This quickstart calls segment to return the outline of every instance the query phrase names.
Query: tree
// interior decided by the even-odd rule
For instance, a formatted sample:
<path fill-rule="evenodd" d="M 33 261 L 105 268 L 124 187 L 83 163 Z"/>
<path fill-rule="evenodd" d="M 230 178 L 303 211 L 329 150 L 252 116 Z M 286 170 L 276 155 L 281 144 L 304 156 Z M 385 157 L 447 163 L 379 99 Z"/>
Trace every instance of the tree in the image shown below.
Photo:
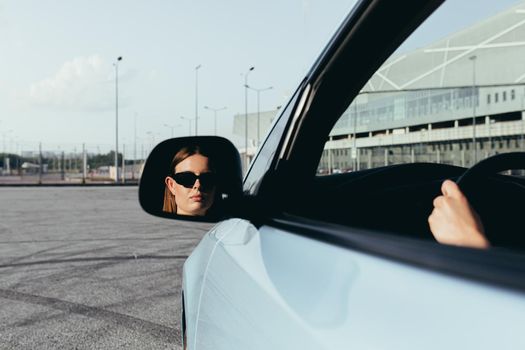
<path fill-rule="evenodd" d="M 104 154 L 99 154 L 88 156 L 87 162 L 90 169 L 95 169 L 101 166 L 114 166 L 115 152 L 113 151 L 108 152 L 110 153 Z M 119 167 L 122 163 L 122 153 L 118 153 L 118 161 Z"/>

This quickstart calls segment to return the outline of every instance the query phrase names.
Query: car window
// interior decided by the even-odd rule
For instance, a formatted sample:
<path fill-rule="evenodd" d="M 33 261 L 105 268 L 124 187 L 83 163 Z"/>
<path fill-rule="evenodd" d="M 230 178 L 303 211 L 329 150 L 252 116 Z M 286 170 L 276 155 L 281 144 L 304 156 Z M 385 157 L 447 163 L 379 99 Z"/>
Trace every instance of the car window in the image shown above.
<path fill-rule="evenodd" d="M 525 120 L 523 111 L 525 103 L 525 67 L 522 61 L 525 49 L 522 39 L 525 35 L 525 2 L 499 1 L 484 2 L 482 6 L 474 2 L 454 0 L 443 4 L 375 71 L 335 122 L 328 135 L 320 135 L 326 141 L 318 165 L 310 193 L 321 206 L 298 205 L 290 211 L 325 221 L 433 240 L 438 237 L 430 222 L 436 218 L 435 198 L 449 195 L 441 188 L 447 178 L 457 183 L 458 193 L 466 198 L 470 209 L 474 214 L 477 226 L 494 245 L 525 249 L 525 240 L 515 234 L 523 206 L 525 180 L 523 176 L 524 160 L 515 161 L 525 149 Z M 482 160 L 484 165 L 466 173 Z"/>
<path fill-rule="evenodd" d="M 522 62 L 525 46 L 522 41 L 525 34 L 525 4 L 512 1 L 489 1 L 480 6 L 475 2 L 448 1 L 417 30 L 404 43 L 373 75 L 331 130 L 317 169 L 317 175 L 337 174 L 398 164 L 425 162 L 467 167 L 493 155 L 525 149 L 524 133 L 525 127 L 523 118 L 525 69 Z"/>

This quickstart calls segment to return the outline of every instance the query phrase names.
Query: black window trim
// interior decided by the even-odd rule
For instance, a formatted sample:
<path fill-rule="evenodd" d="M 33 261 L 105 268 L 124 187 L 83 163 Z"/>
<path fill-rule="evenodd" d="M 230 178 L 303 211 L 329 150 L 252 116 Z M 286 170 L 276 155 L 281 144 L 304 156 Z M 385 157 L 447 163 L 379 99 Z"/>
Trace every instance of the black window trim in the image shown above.
<path fill-rule="evenodd" d="M 507 249 L 501 248 L 495 248 L 484 250 L 443 245 L 430 240 L 403 237 L 393 233 L 373 231 L 368 229 L 351 227 L 314 220 L 289 214 L 283 213 L 264 222 L 266 225 L 284 230 L 290 233 L 346 248 L 407 264 L 420 268 L 430 269 L 436 272 L 463 278 L 493 286 L 497 286 L 525 292 L 525 254 Z"/>
<path fill-rule="evenodd" d="M 259 191 L 259 187 L 266 173 L 272 172 L 276 164 L 280 158 L 279 154 L 280 154 L 285 144 L 288 137 L 289 129 L 297 112 L 297 108 L 301 105 L 303 96 L 309 92 L 309 88 L 305 78 L 297 88 L 275 120 L 266 136 L 260 146 L 243 179 L 243 190 L 246 195 L 255 196 Z M 270 146 L 267 144 L 275 132 L 275 130 L 281 123 L 284 124 L 279 140 L 274 148 L 273 157 L 267 164 L 266 171 L 260 174 L 253 174 L 253 170 L 256 162 L 260 162 L 261 154 Z M 253 181 L 250 185 L 249 181 L 253 178 Z"/>

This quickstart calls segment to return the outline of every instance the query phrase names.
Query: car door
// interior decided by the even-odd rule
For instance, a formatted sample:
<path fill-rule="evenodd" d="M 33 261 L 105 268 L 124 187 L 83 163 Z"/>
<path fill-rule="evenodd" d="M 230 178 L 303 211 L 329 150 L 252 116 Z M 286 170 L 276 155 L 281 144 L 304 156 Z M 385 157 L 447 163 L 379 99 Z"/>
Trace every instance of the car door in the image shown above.
<path fill-rule="evenodd" d="M 525 344 L 525 339 L 521 334 L 521 326 L 524 320 L 525 304 L 522 294 L 458 277 L 428 271 L 404 262 L 396 261 L 369 253 L 357 242 L 350 248 L 304 236 L 307 230 L 314 236 L 328 233 L 327 228 L 316 223 L 303 223 L 301 228 L 298 220 L 279 220 L 257 228 L 244 219 L 233 219 L 227 223 L 229 230 L 222 235 L 217 230 L 210 234 L 217 243 L 205 275 L 206 287 L 202 290 L 198 320 L 191 344 L 197 349 L 224 349 L 239 348 L 262 349 L 313 349 L 382 348 L 386 349 L 499 348 L 503 349 L 522 348 Z M 345 229 L 344 236 L 359 240 L 363 233 Z M 393 243 L 384 238 L 382 244 Z"/>

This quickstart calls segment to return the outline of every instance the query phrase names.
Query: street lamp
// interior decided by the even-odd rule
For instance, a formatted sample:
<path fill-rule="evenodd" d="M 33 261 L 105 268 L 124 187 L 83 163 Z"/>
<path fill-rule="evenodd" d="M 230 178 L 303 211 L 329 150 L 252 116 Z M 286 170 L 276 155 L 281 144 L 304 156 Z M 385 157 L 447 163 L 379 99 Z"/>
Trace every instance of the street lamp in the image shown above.
<path fill-rule="evenodd" d="M 250 72 L 254 70 L 255 67 L 251 66 L 249 69 L 244 75 L 245 79 L 244 83 L 245 91 L 245 171 L 247 171 L 248 165 L 248 76 Z"/>
<path fill-rule="evenodd" d="M 257 92 L 257 144 L 259 147 L 260 143 L 260 94 L 261 92 L 273 89 L 273 86 L 268 87 L 259 89 L 251 87 L 247 85 L 247 88 Z"/>
<path fill-rule="evenodd" d="M 150 138 L 150 143 L 149 147 L 150 151 L 149 153 L 151 153 L 151 151 L 154 147 L 156 143 L 155 139 L 155 135 L 159 135 L 159 134 L 152 131 L 147 131 L 146 133 L 151 139 Z"/>
<path fill-rule="evenodd" d="M 115 83 L 116 101 L 116 119 L 115 117 L 116 125 L 116 138 L 114 164 L 115 162 L 115 183 L 118 183 L 118 130 L 118 62 L 122 60 L 123 59 L 120 55 L 115 63 L 113 63 L 113 64 L 115 68 L 115 78 L 116 85 Z"/>
<path fill-rule="evenodd" d="M 214 113 L 214 135 L 218 136 L 217 135 L 217 112 L 220 111 L 227 109 L 227 107 L 218 108 L 214 108 L 206 106 L 204 106 L 205 109 L 212 110 Z"/>
<path fill-rule="evenodd" d="M 200 64 L 195 67 L 195 133 L 196 137 L 198 133 L 198 71 L 201 67 L 201 64 Z"/>
<path fill-rule="evenodd" d="M 475 94 L 476 78 L 476 61 L 477 57 L 478 56 L 474 55 L 469 57 L 469 58 L 472 62 L 472 71 L 473 75 L 472 88 L 472 94 L 473 114 L 472 118 L 473 126 L 473 134 L 472 139 L 474 155 L 474 164 L 477 163 L 477 155 L 476 134 L 476 98 Z"/>
<path fill-rule="evenodd" d="M 193 119 L 182 116 L 180 116 L 180 119 L 185 120 L 189 121 L 188 122 L 189 128 L 189 135 L 190 137 L 192 133 L 191 130 L 191 123 Z"/>
<path fill-rule="evenodd" d="M 134 122 L 134 142 L 133 161 L 132 176 L 132 180 L 135 180 L 136 158 L 137 160 L 137 114 L 135 111 Z"/>
<path fill-rule="evenodd" d="M 165 125 L 163 126 L 170 128 L 171 130 L 171 138 L 175 137 L 174 136 L 174 132 L 173 132 L 176 127 L 180 126 L 180 124 L 174 125 L 163 124 Z"/>

